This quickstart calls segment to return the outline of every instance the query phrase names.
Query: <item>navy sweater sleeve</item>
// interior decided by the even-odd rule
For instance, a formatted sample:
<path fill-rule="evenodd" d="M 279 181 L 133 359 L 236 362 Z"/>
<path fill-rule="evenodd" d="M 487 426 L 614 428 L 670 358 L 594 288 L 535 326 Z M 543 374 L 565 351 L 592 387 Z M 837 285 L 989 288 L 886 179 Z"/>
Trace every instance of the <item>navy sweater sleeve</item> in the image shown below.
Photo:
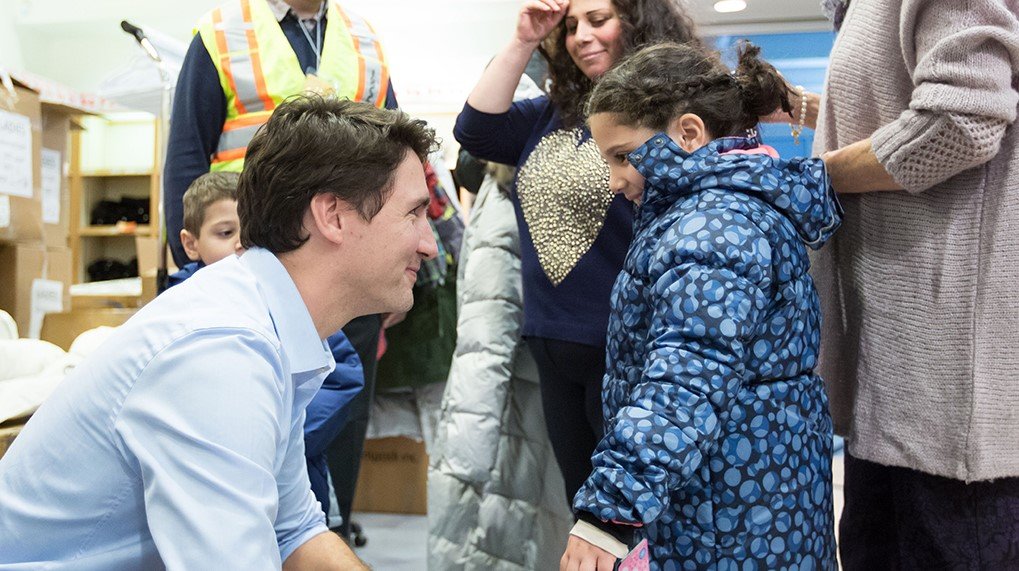
<path fill-rule="evenodd" d="M 536 98 L 514 102 L 507 112 L 496 114 L 482 112 L 466 104 L 457 118 L 454 128 L 454 138 L 472 155 L 481 159 L 511 165 L 518 165 L 521 157 L 541 115 L 548 105 L 548 100 L 545 96 Z"/>
<path fill-rule="evenodd" d="M 168 238 L 174 260 L 179 268 L 190 262 L 183 250 L 179 235 L 183 225 L 183 196 L 190 184 L 201 175 L 209 172 L 211 157 L 218 143 L 226 115 L 226 98 L 221 88 L 218 73 L 200 37 L 195 35 L 189 47 L 177 82 L 171 118 L 166 160 L 164 168 L 164 193 L 163 202 Z"/>

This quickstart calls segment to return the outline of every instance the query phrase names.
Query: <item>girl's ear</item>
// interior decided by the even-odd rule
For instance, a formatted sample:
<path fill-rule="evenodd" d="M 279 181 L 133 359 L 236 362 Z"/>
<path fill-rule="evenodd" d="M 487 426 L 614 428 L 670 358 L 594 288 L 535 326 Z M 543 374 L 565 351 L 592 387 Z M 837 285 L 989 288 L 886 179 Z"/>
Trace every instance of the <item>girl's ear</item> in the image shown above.
<path fill-rule="evenodd" d="M 667 134 L 684 150 L 688 152 L 693 152 L 711 141 L 712 137 L 708 132 L 703 121 L 698 115 L 691 113 L 686 113 L 673 119 L 669 124 Z"/>

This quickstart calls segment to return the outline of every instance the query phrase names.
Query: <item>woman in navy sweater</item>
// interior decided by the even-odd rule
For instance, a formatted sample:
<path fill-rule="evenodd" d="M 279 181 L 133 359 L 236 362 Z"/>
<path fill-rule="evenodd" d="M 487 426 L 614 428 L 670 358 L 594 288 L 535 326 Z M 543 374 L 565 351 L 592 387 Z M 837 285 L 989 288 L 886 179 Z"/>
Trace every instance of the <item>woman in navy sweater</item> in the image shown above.
<path fill-rule="evenodd" d="M 609 170 L 584 124 L 583 103 L 596 79 L 624 56 L 643 45 L 665 40 L 700 45 L 689 17 L 675 0 L 525 0 L 513 39 L 493 59 L 469 97 L 453 131 L 457 140 L 472 156 L 519 167 L 512 196 L 520 232 L 521 267 L 524 303 L 523 333 L 539 367 L 544 414 L 550 438 L 570 501 L 591 471 L 591 455 L 602 436 L 601 386 L 605 370 L 605 350 L 610 291 L 632 237 L 633 212 L 631 204 L 608 190 Z M 535 48 L 548 60 L 550 73 L 549 95 L 513 103 L 514 90 Z"/>

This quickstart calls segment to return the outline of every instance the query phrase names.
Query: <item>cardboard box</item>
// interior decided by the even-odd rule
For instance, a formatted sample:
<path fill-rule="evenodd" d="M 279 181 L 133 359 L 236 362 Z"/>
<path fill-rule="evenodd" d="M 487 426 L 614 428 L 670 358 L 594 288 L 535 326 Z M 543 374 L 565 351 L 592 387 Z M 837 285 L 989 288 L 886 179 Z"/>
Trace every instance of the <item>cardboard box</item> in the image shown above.
<path fill-rule="evenodd" d="M 41 105 L 39 95 L 34 91 L 15 81 L 13 92 L 0 85 L 0 142 L 0 241 L 11 242 L 40 243 L 43 239 L 40 165 L 41 161 L 42 132 Z M 25 149 L 29 154 L 31 178 L 28 190 L 21 184 L 25 179 L 16 173 L 22 172 L 21 147 L 17 144 L 23 137 L 25 141 Z M 28 196 L 21 195 L 26 189 Z"/>
<path fill-rule="evenodd" d="M 102 326 L 116 327 L 121 325 L 137 312 L 137 308 L 88 308 L 80 309 L 76 308 L 68 312 L 52 313 L 46 315 L 42 326 L 41 339 L 57 345 L 66 351 L 80 334 L 91 329 Z"/>
<path fill-rule="evenodd" d="M 11 314 L 18 325 L 19 335 L 23 337 L 30 337 L 33 310 L 47 309 L 53 311 L 60 311 L 70 307 L 69 285 L 72 279 L 71 251 L 64 249 L 48 250 L 40 244 L 0 244 L 0 308 Z M 59 295 L 46 295 L 48 291 L 53 294 L 52 289 L 37 288 L 33 297 L 33 288 L 36 280 L 51 280 L 59 283 Z M 37 327 L 41 327 L 42 321 L 41 314 L 38 318 Z"/>
<path fill-rule="evenodd" d="M 43 225 L 44 242 L 47 248 L 61 249 L 70 247 L 70 194 L 68 145 L 70 133 L 73 127 L 72 116 L 64 108 L 41 102 L 42 126 L 40 161 L 40 200 Z"/>
<path fill-rule="evenodd" d="M 16 437 L 22 430 L 27 419 L 17 419 L 0 424 L 0 458 L 2 458 L 13 442 Z"/>
<path fill-rule="evenodd" d="M 366 440 L 353 505 L 353 511 L 426 515 L 427 511 L 427 475 L 428 459 L 423 442 L 403 437 Z"/>

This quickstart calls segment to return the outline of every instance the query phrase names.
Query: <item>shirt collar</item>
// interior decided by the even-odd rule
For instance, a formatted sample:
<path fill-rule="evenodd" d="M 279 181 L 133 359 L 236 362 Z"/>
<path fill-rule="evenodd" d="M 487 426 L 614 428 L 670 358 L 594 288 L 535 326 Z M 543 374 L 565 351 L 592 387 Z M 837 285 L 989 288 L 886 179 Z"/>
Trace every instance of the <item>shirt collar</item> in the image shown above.
<path fill-rule="evenodd" d="M 241 256 L 240 261 L 254 274 L 268 306 L 269 312 L 284 352 L 289 360 L 292 374 L 299 384 L 332 370 L 335 362 L 331 353 L 318 333 L 305 304 L 293 280 L 286 269 L 274 254 L 262 248 L 250 248 Z"/>
<path fill-rule="evenodd" d="M 266 0 L 271 10 L 278 22 L 281 22 L 291 10 L 291 6 L 283 0 Z M 321 20 L 327 8 L 327 2 L 323 0 L 318 13 L 314 19 L 317 20 Z"/>

